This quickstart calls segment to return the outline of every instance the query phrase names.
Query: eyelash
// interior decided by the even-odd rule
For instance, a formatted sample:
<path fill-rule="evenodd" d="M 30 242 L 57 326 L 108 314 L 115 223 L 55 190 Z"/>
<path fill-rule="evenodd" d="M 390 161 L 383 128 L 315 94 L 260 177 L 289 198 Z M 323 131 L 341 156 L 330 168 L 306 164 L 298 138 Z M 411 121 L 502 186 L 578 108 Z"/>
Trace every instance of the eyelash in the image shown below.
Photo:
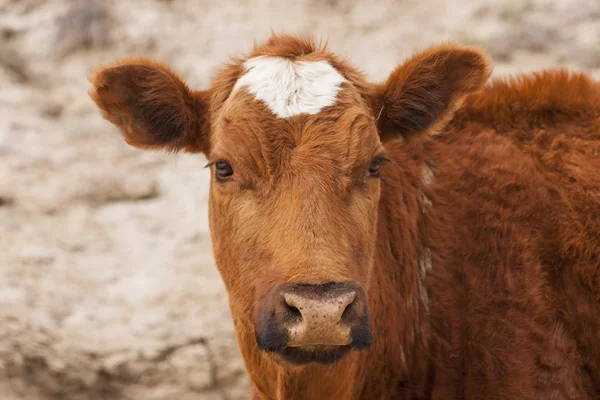
<path fill-rule="evenodd" d="M 219 182 L 223 182 L 228 180 L 234 175 L 234 171 L 232 165 L 226 161 L 220 160 L 207 163 L 204 168 L 208 168 L 214 166 L 215 173 L 215 177 Z"/>
<path fill-rule="evenodd" d="M 383 156 L 374 157 L 370 164 L 368 169 L 370 178 L 371 177 L 378 178 L 380 175 L 380 169 L 383 165 L 384 162 L 390 162 L 392 161 L 388 158 Z M 374 165 L 372 164 L 376 163 L 377 162 L 376 166 L 376 170 L 373 171 L 372 169 Z"/>

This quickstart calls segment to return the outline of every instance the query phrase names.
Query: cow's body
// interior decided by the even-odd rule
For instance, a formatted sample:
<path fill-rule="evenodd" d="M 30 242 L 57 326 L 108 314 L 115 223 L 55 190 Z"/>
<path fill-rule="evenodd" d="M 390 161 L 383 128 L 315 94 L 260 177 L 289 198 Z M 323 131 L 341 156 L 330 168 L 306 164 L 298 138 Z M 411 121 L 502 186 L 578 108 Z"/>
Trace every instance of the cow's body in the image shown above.
<path fill-rule="evenodd" d="M 412 149 L 400 143 L 387 146 L 398 166 L 383 178 L 375 268 L 382 285 L 370 293 L 375 337 L 386 337 L 383 343 L 377 342 L 365 366 L 370 382 L 361 398 L 395 398 L 396 392 L 420 398 L 551 399 L 599 398 L 600 388 L 600 89 L 585 77 L 558 72 L 526 77 L 523 82 L 496 83 L 469 98 L 444 133 L 422 146 Z M 378 387 L 389 396 L 368 397 Z M 395 298 L 382 300 L 378 293 L 394 294 Z M 393 381 L 397 384 L 385 389 L 379 383 Z M 395 352 L 384 361 L 386 353 L 394 348 Z"/>
<path fill-rule="evenodd" d="M 556 71 L 488 85 L 476 92 L 487 78 L 488 66 L 477 52 L 459 47 L 441 47 L 420 54 L 395 71 L 384 85 L 371 85 L 356 71 L 308 42 L 285 37 L 274 37 L 245 61 L 237 60 L 218 75 L 210 91 L 190 92 L 171 70 L 151 62 L 128 61 L 103 70 L 95 76 L 93 96 L 107 118 L 121 128 L 130 145 L 205 153 L 215 167 L 211 190 L 211 226 L 216 260 L 229 292 L 240 348 L 250 375 L 252 399 L 595 399 L 600 397 L 600 86 L 585 76 Z M 380 137 L 390 162 L 379 177 L 377 165 L 371 164 L 367 178 L 360 177 L 378 146 Z"/>

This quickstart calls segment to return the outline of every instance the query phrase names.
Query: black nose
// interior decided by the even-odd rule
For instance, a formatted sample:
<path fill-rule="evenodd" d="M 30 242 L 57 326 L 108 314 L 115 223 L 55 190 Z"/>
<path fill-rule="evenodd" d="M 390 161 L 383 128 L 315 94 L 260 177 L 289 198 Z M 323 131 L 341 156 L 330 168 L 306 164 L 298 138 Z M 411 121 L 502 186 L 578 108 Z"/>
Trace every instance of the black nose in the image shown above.
<path fill-rule="evenodd" d="M 336 356 L 349 350 L 365 348 L 371 345 L 373 340 L 371 330 L 366 295 L 359 283 L 349 282 L 330 282 L 323 284 L 315 284 L 301 283 L 281 285 L 273 289 L 265 299 L 256 329 L 257 343 L 262 349 L 268 351 L 306 355 L 317 358 L 320 353 Z"/>

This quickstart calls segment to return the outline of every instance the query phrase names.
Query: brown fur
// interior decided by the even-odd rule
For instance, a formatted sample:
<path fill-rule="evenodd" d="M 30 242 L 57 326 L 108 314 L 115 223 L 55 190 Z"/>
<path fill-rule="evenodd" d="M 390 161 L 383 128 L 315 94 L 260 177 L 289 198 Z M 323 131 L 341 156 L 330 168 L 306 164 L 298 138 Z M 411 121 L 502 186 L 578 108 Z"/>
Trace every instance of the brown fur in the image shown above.
<path fill-rule="evenodd" d="M 360 72 L 308 39 L 276 35 L 248 55 L 271 55 L 306 60 L 328 60 L 348 81 L 338 95 L 338 102 L 316 115 L 301 115 L 282 121 L 245 91 L 230 95 L 246 57 L 235 59 L 217 75 L 210 90 L 193 93 L 170 69 L 149 60 L 127 60 L 100 70 L 90 78 L 94 86 L 91 94 L 106 118 L 121 128 L 130 145 L 205 153 L 211 164 L 222 160 L 232 164 L 235 174 L 228 182 L 217 182 L 213 174 L 210 193 L 210 224 L 216 261 L 228 290 L 239 343 L 250 376 L 252 399 L 592 399 L 600 397 L 600 85 L 583 75 L 549 71 L 484 86 L 490 70 L 486 59 L 474 49 L 451 45 L 438 46 L 417 54 L 395 70 L 384 84 L 368 84 Z M 256 317 L 264 305 L 265 294 L 276 285 L 288 282 L 322 283 L 330 281 L 355 281 L 367 290 L 375 345 L 367 350 L 352 353 L 334 365 L 291 366 L 258 349 L 254 334 Z M 382 167 L 381 180 L 365 174 L 372 158 L 384 154 L 393 161 Z"/>

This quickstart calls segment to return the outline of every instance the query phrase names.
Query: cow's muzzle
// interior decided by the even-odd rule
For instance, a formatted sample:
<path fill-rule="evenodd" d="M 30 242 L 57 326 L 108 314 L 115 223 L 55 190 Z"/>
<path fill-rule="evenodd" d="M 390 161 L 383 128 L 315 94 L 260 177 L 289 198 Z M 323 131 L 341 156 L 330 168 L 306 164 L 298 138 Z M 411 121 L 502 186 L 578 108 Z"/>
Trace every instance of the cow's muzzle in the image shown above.
<path fill-rule="evenodd" d="M 283 359 L 295 364 L 302 364 L 310 362 L 331 363 L 339 360 L 352 349 L 361 349 L 369 347 L 373 340 L 366 296 L 361 286 L 353 282 L 330 282 L 323 284 L 313 284 L 301 283 L 280 285 L 271 290 L 265 298 L 259 312 L 256 327 L 256 339 L 259 347 L 265 351 L 277 353 Z"/>

